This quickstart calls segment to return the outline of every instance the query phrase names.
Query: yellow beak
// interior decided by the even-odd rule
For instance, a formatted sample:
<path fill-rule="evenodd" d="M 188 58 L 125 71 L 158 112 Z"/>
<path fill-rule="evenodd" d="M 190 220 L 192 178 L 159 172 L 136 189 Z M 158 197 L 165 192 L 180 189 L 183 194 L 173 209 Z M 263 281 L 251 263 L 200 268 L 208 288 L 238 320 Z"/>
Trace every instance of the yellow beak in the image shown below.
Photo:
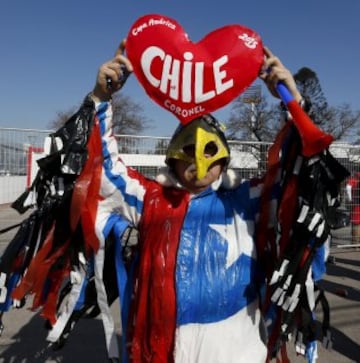
<path fill-rule="evenodd" d="M 222 146 L 223 144 L 219 136 L 212 132 L 207 132 L 203 127 L 198 127 L 196 130 L 195 155 L 195 162 L 197 173 L 197 179 L 200 180 L 205 177 L 211 165 L 212 164 L 219 159 L 228 157 L 229 155 L 226 149 Z M 206 154 L 205 151 L 206 147 L 210 142 L 214 142 L 217 146 L 218 150 L 219 151 L 212 156 Z"/>

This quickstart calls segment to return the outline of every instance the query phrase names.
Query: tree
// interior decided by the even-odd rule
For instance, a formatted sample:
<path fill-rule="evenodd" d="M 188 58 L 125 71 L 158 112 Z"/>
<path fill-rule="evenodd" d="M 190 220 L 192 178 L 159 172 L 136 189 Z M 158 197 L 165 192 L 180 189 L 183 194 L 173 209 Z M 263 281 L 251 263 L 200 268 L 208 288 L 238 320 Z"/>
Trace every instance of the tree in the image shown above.
<path fill-rule="evenodd" d="M 54 129 L 54 130 L 58 129 L 63 125 L 65 124 L 67 120 L 69 120 L 72 115 L 76 112 L 77 108 L 77 107 L 74 106 L 69 109 L 70 110 L 64 111 L 60 111 L 56 112 L 56 116 L 55 119 L 50 122 L 48 126 L 49 126 L 50 129 Z"/>
<path fill-rule="evenodd" d="M 281 126 L 279 120 L 280 107 L 269 104 L 261 92 L 261 85 L 251 87 L 233 102 L 231 109 L 229 121 L 226 124 L 226 133 L 229 140 L 234 139 L 247 141 L 251 140 L 263 142 L 272 142 L 277 132 Z M 249 153 L 258 160 L 258 165 L 266 165 L 266 160 L 268 143 L 251 143 L 238 146 L 238 151 Z"/>
<path fill-rule="evenodd" d="M 329 107 L 321 87 L 317 76 L 315 72 L 308 68 L 302 67 L 294 76 L 297 86 L 300 92 L 306 99 L 311 100 L 311 109 L 309 115 L 313 122 L 323 129 L 326 124 L 329 117 Z"/>
<path fill-rule="evenodd" d="M 132 135 L 140 133 L 150 126 L 151 122 L 143 113 L 143 109 L 141 105 L 135 102 L 128 96 L 118 92 L 113 98 L 113 116 L 114 134 L 123 134 Z M 76 111 L 78 107 L 75 106 L 66 111 L 57 112 L 56 118 L 49 124 L 51 129 L 57 129 L 63 125 Z"/>
<path fill-rule="evenodd" d="M 320 84 L 319 80 L 316 73 L 307 67 L 303 67 L 293 76 L 297 84 L 299 90 L 303 96 L 311 101 L 311 108 L 309 112 L 310 117 L 316 125 L 317 125 L 324 131 L 332 135 L 335 140 L 344 139 L 348 139 L 353 133 L 353 129 L 359 126 L 360 120 L 360 111 L 353 111 L 348 104 L 343 104 L 339 106 L 329 106 Z"/>
<path fill-rule="evenodd" d="M 152 122 L 144 115 L 144 111 L 142 106 L 134 101 L 128 96 L 121 93 L 117 93 L 113 99 L 113 116 L 114 134 L 125 134 L 132 135 L 140 133 L 150 126 Z"/>
<path fill-rule="evenodd" d="M 334 114 L 333 118 L 339 121 L 331 125 L 334 128 L 328 128 L 329 133 L 333 135 L 335 139 L 345 139 L 356 144 L 360 144 L 360 132 L 359 128 L 360 118 L 360 111 L 358 110 L 356 111 L 352 110 L 349 104 L 343 104 L 335 108 L 330 109 L 333 114 Z"/>
<path fill-rule="evenodd" d="M 226 125 L 226 133 L 229 139 L 251 140 L 262 141 L 273 141 L 273 138 L 280 127 L 279 118 L 280 110 L 278 106 L 268 104 L 266 97 L 262 96 L 260 85 L 251 87 L 233 102 L 230 113 L 230 117 Z"/>
<path fill-rule="evenodd" d="M 226 124 L 228 137 L 244 140 L 273 141 L 275 136 L 281 125 L 281 116 L 280 101 L 269 105 L 265 97 L 258 92 L 258 97 L 248 99 L 246 92 L 233 101 L 229 120 Z M 311 101 L 312 106 L 309 112 L 310 117 L 319 128 L 333 136 L 335 140 L 341 139 L 349 141 L 350 136 L 354 134 L 353 130 L 359 126 L 360 122 L 360 111 L 353 111 L 347 103 L 339 106 L 329 106 L 325 96 L 321 88 L 319 80 L 315 72 L 306 67 L 302 67 L 294 76 L 296 82 L 299 90 L 303 97 Z"/>

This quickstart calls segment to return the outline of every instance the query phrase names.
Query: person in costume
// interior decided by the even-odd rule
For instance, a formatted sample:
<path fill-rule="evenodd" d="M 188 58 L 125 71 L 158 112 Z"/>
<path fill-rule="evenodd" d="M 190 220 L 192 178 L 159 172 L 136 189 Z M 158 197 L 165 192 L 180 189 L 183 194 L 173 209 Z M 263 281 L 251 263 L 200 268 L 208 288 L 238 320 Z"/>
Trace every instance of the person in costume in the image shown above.
<path fill-rule="evenodd" d="M 124 41 L 112 60 L 103 64 L 99 69 L 94 89 L 85 99 L 79 111 L 62 130 L 54 134 L 53 140 L 62 139 L 61 144 L 76 146 L 67 148 L 56 145 L 53 158 L 43 160 L 51 164 L 55 157 L 62 172 L 50 178 L 59 191 L 61 173 L 80 174 L 67 184 L 71 190 L 70 221 L 65 229 L 72 236 L 61 241 L 56 226 L 48 228 L 50 236 L 30 264 L 30 269 L 6 275 L 16 276 L 12 296 L 18 302 L 31 290 L 35 295 L 36 306 L 44 306 L 43 315 L 49 320 L 50 329 L 48 340 L 58 343 L 71 328 L 75 312 L 79 316 L 89 309 L 90 291 L 96 291 L 95 309 L 103 319 L 109 358 L 113 361 L 119 357 L 114 326 L 108 307 L 119 294 L 122 310 L 123 362 L 183 363 L 188 362 L 213 363 L 265 362 L 275 357 L 298 322 L 303 328 L 298 335 L 298 352 L 307 356 L 310 363 L 316 360 L 315 337 L 313 333 L 314 283 L 325 270 L 321 244 L 327 239 L 326 205 L 337 198 L 337 178 L 331 178 L 337 171 L 328 153 L 306 160 L 286 148 L 275 151 L 277 177 L 245 180 L 229 169 L 230 151 L 222 125 L 210 114 L 204 115 L 177 129 L 170 141 L 166 155 L 166 166 L 153 181 L 123 164 L 118 151 L 118 145 L 112 130 L 112 95 L 124 85 L 123 72 L 132 73 L 132 66 L 125 54 Z M 282 252 L 283 259 L 276 260 L 276 238 L 268 240 L 262 248 L 258 242 L 265 221 L 265 230 L 278 233 L 275 211 L 295 181 L 299 184 L 300 204 L 294 203 L 294 211 L 300 215 L 291 221 L 295 238 Z M 290 72 L 266 47 L 263 71 L 259 76 L 276 98 L 276 84 L 283 82 L 298 103 L 303 101 Z M 110 262 L 109 255 L 120 259 L 119 240 L 129 226 L 138 231 L 138 240 L 132 262 L 124 268 L 121 261 Z M 283 144 L 290 149 L 299 143 L 297 138 L 282 131 Z M 68 274 L 71 280 L 57 302 L 57 294 L 61 287 L 62 278 Z M 4 263 L 0 266 L 3 273 L 15 270 Z M 78 151 L 87 144 L 86 157 Z M 72 256 L 66 257 L 74 238 Z M 66 157 L 56 158 L 66 149 Z M 61 207 L 57 215 L 64 215 Z M 39 273 L 43 279 L 33 278 Z M 90 136 L 83 142 L 83 135 Z M 118 288 L 112 284 L 118 280 Z M 84 246 L 78 244 L 83 238 Z"/>
<path fill-rule="evenodd" d="M 133 67 L 124 55 L 124 44 L 115 57 L 100 67 L 95 88 L 89 96 L 94 103 L 95 117 L 100 124 L 104 160 L 96 221 L 97 235 L 101 241 L 110 214 L 117 212 L 139 231 L 139 260 L 134 279 L 134 296 L 131 304 L 129 324 L 126 328 L 130 360 L 136 362 L 264 362 L 268 354 L 258 299 L 260 278 L 256 258 L 256 247 L 254 242 L 256 218 L 258 213 L 261 182 L 256 180 L 241 183 L 227 174 L 230 151 L 221 126 L 213 116 L 205 115 L 177 129 L 170 142 L 166 156 L 167 167 L 155 180 L 149 180 L 123 164 L 118 154 L 116 141 L 112 134 L 112 118 L 111 95 L 121 88 L 122 64 L 130 73 Z M 275 96 L 275 85 L 280 81 L 284 82 L 299 103 L 302 99 L 291 74 L 270 51 L 266 49 L 265 72 L 260 75 Z"/>

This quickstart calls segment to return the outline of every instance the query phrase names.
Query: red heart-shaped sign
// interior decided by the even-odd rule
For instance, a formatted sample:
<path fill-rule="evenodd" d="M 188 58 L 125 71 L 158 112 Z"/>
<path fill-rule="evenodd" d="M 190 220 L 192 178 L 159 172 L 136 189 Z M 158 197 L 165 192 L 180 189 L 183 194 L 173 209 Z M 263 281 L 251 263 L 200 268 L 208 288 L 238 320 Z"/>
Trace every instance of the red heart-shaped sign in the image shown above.
<path fill-rule="evenodd" d="M 227 104 L 244 91 L 257 77 L 262 66 L 264 57 L 262 41 L 254 31 L 241 25 L 231 25 L 220 28 L 210 33 L 198 43 L 191 42 L 181 26 L 174 20 L 158 14 L 152 14 L 141 17 L 134 23 L 129 32 L 126 45 L 127 55 L 133 66 L 135 74 L 149 96 L 162 107 L 171 112 L 184 124 L 202 115 L 213 111 Z"/>

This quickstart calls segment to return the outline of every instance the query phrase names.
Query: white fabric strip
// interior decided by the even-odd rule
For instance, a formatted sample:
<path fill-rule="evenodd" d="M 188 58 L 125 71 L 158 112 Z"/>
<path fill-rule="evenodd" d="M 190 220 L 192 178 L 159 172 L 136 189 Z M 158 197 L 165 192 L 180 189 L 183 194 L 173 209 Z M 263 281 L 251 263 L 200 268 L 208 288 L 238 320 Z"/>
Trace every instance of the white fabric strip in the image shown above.
<path fill-rule="evenodd" d="M 76 272 L 81 279 L 77 283 L 73 284 L 67 300 L 64 305 L 60 314 L 56 322 L 48 334 L 47 340 L 54 343 L 59 339 L 63 331 L 73 312 L 80 295 L 82 287 L 84 283 L 86 275 L 84 270 L 82 269 Z"/>

